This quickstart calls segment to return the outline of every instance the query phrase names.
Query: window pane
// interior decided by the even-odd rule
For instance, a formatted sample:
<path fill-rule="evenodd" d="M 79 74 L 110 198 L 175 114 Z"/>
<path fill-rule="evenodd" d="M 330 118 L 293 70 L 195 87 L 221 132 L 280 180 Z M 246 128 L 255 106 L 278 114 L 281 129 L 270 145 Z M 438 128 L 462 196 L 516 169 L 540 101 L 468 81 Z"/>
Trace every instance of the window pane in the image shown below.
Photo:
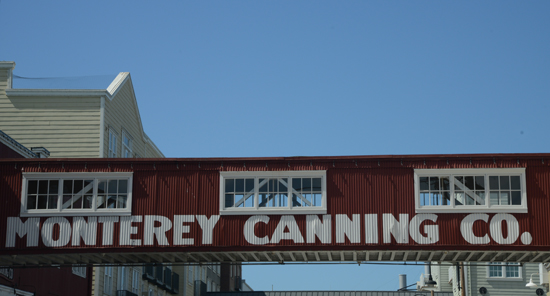
<path fill-rule="evenodd" d="M 492 277 L 502 277 L 502 265 L 499 263 L 490 263 L 489 268 L 489 276 Z"/>
<path fill-rule="evenodd" d="M 117 180 L 109 180 L 108 183 L 108 193 L 112 194 L 116 194 L 117 192 L 117 182 L 118 184 Z"/>
<path fill-rule="evenodd" d="M 462 176 L 455 176 L 454 179 L 455 186 L 455 190 L 464 190 L 464 181 Z"/>
<path fill-rule="evenodd" d="M 430 190 L 439 190 L 439 177 L 430 177 Z"/>
<path fill-rule="evenodd" d="M 254 194 L 248 195 L 248 193 L 244 204 L 245 207 L 254 207 Z"/>
<path fill-rule="evenodd" d="M 225 182 L 225 192 L 234 192 L 234 179 L 226 179 Z"/>
<path fill-rule="evenodd" d="M 429 204 L 429 193 L 420 193 L 420 205 L 423 206 L 428 206 Z"/>
<path fill-rule="evenodd" d="M 234 205 L 234 198 L 233 194 L 225 194 L 225 207 L 233 207 Z"/>
<path fill-rule="evenodd" d="M 244 192 L 244 179 L 236 179 L 235 182 L 235 192 Z"/>
<path fill-rule="evenodd" d="M 73 180 L 64 180 L 63 183 L 63 193 L 66 194 L 72 194 L 73 192 Z"/>
<path fill-rule="evenodd" d="M 279 192 L 288 192 L 288 189 L 286 185 L 284 184 L 288 184 L 288 180 L 285 178 L 281 178 L 283 179 L 279 179 Z"/>
<path fill-rule="evenodd" d="M 301 180 L 302 182 L 301 178 L 293 178 L 292 181 L 292 188 L 297 191 L 301 191 L 302 186 L 301 184 Z"/>
<path fill-rule="evenodd" d="M 489 177 L 490 189 L 495 190 L 501 189 L 499 187 L 499 180 L 498 176 L 491 176 Z"/>
<path fill-rule="evenodd" d="M 519 265 L 517 265 L 513 263 L 507 263 L 506 268 L 506 277 L 515 278 L 519 277 Z"/>
<path fill-rule="evenodd" d="M 93 196 L 91 195 L 87 195 L 84 197 L 84 201 L 83 208 L 87 209 L 91 209 L 92 207 L 93 200 Z"/>
<path fill-rule="evenodd" d="M 300 200 L 296 194 L 293 194 L 292 197 L 292 206 L 295 207 L 300 207 L 301 205 L 301 198 Z"/>
<path fill-rule="evenodd" d="M 420 184 L 420 190 L 422 191 L 429 190 L 429 178 L 427 177 L 421 177 L 419 178 Z"/>
<path fill-rule="evenodd" d="M 45 195 L 39 195 L 38 198 L 38 204 L 37 209 L 47 209 L 47 196 Z"/>
<path fill-rule="evenodd" d="M 442 193 L 443 195 L 443 205 L 451 205 L 450 194 L 450 192 L 446 191 L 448 192 L 444 192 Z"/>
<path fill-rule="evenodd" d="M 38 181 L 36 180 L 30 180 L 29 182 L 28 180 L 28 185 L 27 194 L 37 194 L 38 186 Z"/>
<path fill-rule="evenodd" d="M 56 195 L 50 195 L 48 198 L 48 209 L 57 209 L 57 204 L 58 196 Z"/>
<path fill-rule="evenodd" d="M 238 207 L 244 207 L 244 201 L 245 203 L 244 196 L 243 194 L 242 194 L 235 194 L 235 206 Z"/>
<path fill-rule="evenodd" d="M 261 193 L 266 193 L 268 192 L 267 179 L 259 179 L 260 186 L 259 191 Z"/>
<path fill-rule="evenodd" d="M 466 188 L 470 190 L 474 190 L 474 177 L 472 176 L 465 176 L 464 178 L 465 184 L 464 184 Z"/>
<path fill-rule="evenodd" d="M 483 191 L 475 191 L 475 194 L 474 199 L 476 200 L 476 204 L 479 205 L 485 205 L 485 192 Z"/>
<path fill-rule="evenodd" d="M 48 181 L 46 180 L 40 180 L 39 182 L 39 186 L 38 193 L 41 194 L 47 194 L 48 192 Z"/>
<path fill-rule="evenodd" d="M 315 192 L 321 192 L 322 190 L 322 185 L 321 178 L 313 178 L 312 181 L 312 186 L 313 186 L 312 190 Z"/>
<path fill-rule="evenodd" d="M 254 179 L 246 179 L 245 193 L 246 192 L 250 192 L 254 190 Z"/>
<path fill-rule="evenodd" d="M 440 180 L 440 189 L 443 190 L 450 190 L 450 184 L 449 177 L 441 177 Z"/>
<path fill-rule="evenodd" d="M 126 208 L 127 200 L 127 196 L 125 195 L 119 195 L 117 201 L 117 208 Z"/>
<path fill-rule="evenodd" d="M 485 179 L 485 177 L 483 176 L 475 176 L 475 189 L 477 190 L 481 190 L 485 189 L 485 183 L 484 185 Z"/>
<path fill-rule="evenodd" d="M 27 201 L 27 209 L 36 209 L 36 202 L 37 196 L 35 195 L 31 195 L 33 196 L 28 196 Z"/>
<path fill-rule="evenodd" d="M 456 192 L 455 193 L 455 205 L 464 205 L 465 201 L 464 202 L 465 197 L 464 193 Z"/>
<path fill-rule="evenodd" d="M 314 194 L 314 206 L 320 206 L 318 207 L 322 206 L 322 195 L 321 193 L 318 193 Z"/>
<path fill-rule="evenodd" d="M 276 179 L 269 179 L 268 186 L 268 191 L 271 193 L 277 192 L 278 190 L 278 180 Z"/>
<path fill-rule="evenodd" d="M 430 193 L 430 198 L 431 196 L 430 201 L 431 205 L 440 205 L 440 200 L 439 202 L 440 196 L 440 194 L 438 193 Z"/>
<path fill-rule="evenodd" d="M 264 207 L 268 206 L 268 195 L 266 194 L 261 194 L 259 197 L 259 207 Z"/>
<path fill-rule="evenodd" d="M 118 193 L 124 194 L 128 193 L 128 180 L 124 179 L 120 180 L 119 179 L 119 184 Z"/>
<path fill-rule="evenodd" d="M 516 190 L 520 190 L 520 177 L 518 176 L 511 176 L 511 189 Z"/>
<path fill-rule="evenodd" d="M 100 209 L 105 209 L 106 207 L 106 196 L 104 195 L 98 195 L 97 200 L 97 208 Z"/>
<path fill-rule="evenodd" d="M 519 191 L 512 191 L 512 205 L 521 205 L 521 192 Z"/>
<path fill-rule="evenodd" d="M 303 191 L 311 191 L 312 187 L 311 184 L 312 186 L 311 182 L 311 178 L 302 178 Z"/>
<path fill-rule="evenodd" d="M 51 194 L 58 194 L 58 180 L 50 180 L 49 189 L 48 193 L 49 192 Z"/>
<path fill-rule="evenodd" d="M 500 189 L 510 189 L 509 178 L 509 176 L 500 176 Z"/>
<path fill-rule="evenodd" d="M 507 191 L 499 193 L 501 194 L 500 204 L 503 205 L 509 205 L 510 203 L 510 192 Z"/>
<path fill-rule="evenodd" d="M 82 192 L 81 192 L 83 188 L 83 180 L 74 180 L 74 184 L 73 193 L 78 193 L 82 194 Z"/>
<path fill-rule="evenodd" d="M 474 199 L 472 195 L 468 193 L 466 195 L 466 205 L 474 205 L 476 204 Z"/>
<path fill-rule="evenodd" d="M 108 195 L 107 198 L 107 208 L 116 208 L 116 195 Z"/>
<path fill-rule="evenodd" d="M 106 193 L 106 180 L 100 180 L 98 183 L 98 194 L 105 193 Z"/>
<path fill-rule="evenodd" d="M 499 193 L 496 191 L 491 191 L 490 194 L 490 205 L 499 205 Z"/>

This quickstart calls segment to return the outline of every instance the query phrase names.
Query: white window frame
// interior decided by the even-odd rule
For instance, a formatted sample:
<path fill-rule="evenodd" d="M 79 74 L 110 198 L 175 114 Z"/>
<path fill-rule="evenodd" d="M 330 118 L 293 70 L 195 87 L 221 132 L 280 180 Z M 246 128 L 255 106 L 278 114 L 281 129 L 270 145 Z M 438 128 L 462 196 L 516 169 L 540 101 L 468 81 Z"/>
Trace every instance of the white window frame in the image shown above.
<path fill-rule="evenodd" d="M 486 264 L 486 276 L 487 280 L 491 280 L 512 281 L 523 281 L 523 271 L 522 273 L 523 268 L 521 264 L 513 262 L 491 262 Z M 500 264 L 501 267 L 502 277 L 490 276 L 490 265 L 494 266 L 498 264 Z M 507 266 L 511 266 L 510 265 L 519 267 L 518 268 L 518 277 L 507 277 L 506 274 L 506 270 Z"/>
<path fill-rule="evenodd" d="M 112 294 L 113 286 L 113 266 L 105 266 L 104 269 L 104 294 L 110 295 Z"/>
<path fill-rule="evenodd" d="M 416 213 L 499 213 L 503 212 L 512 213 L 528 213 L 527 202 L 525 168 L 484 168 L 482 169 L 415 169 L 414 172 L 415 207 Z M 521 205 L 491 205 L 490 202 L 488 176 L 517 176 L 520 175 L 521 197 Z M 454 190 L 454 175 L 463 176 L 473 175 L 478 176 L 485 175 L 485 205 L 455 205 Z M 450 184 L 450 193 L 451 205 L 438 205 L 422 206 L 420 200 L 420 177 L 441 177 L 444 176 L 449 176 Z"/>
<path fill-rule="evenodd" d="M 140 295 L 139 291 L 140 289 L 140 285 L 139 285 L 141 277 L 141 272 L 139 269 L 133 268 L 132 271 L 132 292 L 138 295 Z"/>
<path fill-rule="evenodd" d="M 133 158 L 133 138 L 129 133 L 124 130 L 122 130 L 122 153 L 121 157 L 124 158 Z M 129 144 L 127 145 L 126 146 L 125 139 L 126 137 L 129 141 Z"/>
<path fill-rule="evenodd" d="M 132 188 L 133 172 L 100 172 L 98 173 L 23 173 L 21 200 L 21 207 L 20 216 L 22 217 L 39 216 L 37 217 L 46 216 L 126 216 L 131 215 L 132 203 Z M 91 209 L 62 209 L 63 193 L 63 180 L 74 180 L 89 179 L 93 180 L 93 199 Z M 27 196 L 28 182 L 36 180 L 58 180 L 57 208 L 53 209 L 27 209 Z M 111 208 L 97 209 L 98 187 L 98 181 L 107 179 L 127 180 L 127 191 L 126 208 Z"/>
<path fill-rule="evenodd" d="M 117 290 L 127 290 L 127 285 L 126 281 L 127 275 L 127 268 L 124 266 L 119 266 L 118 269 L 118 274 L 117 278 L 118 284 Z"/>
<path fill-rule="evenodd" d="M 220 215 L 254 215 L 265 214 L 269 215 L 294 214 L 326 214 L 327 210 L 326 170 L 317 170 L 315 171 L 240 171 L 236 172 L 220 171 L 220 190 L 219 194 L 220 210 Z M 318 178 L 321 177 L 321 206 L 297 207 L 292 207 L 292 186 L 287 186 L 288 190 L 287 197 L 287 207 L 259 207 L 259 179 L 274 178 L 288 178 L 291 184 L 290 178 Z M 250 179 L 254 178 L 255 182 L 254 189 L 254 206 L 250 207 L 225 207 L 225 179 L 236 179 L 241 179 L 243 178 Z"/>
<path fill-rule="evenodd" d="M 108 158 L 116 158 L 117 156 L 117 149 L 118 135 L 115 130 L 114 130 L 111 128 L 109 128 L 109 141 L 108 154 Z"/>
<path fill-rule="evenodd" d="M 86 265 L 73 265 L 72 268 L 72 273 L 83 278 L 86 278 Z"/>

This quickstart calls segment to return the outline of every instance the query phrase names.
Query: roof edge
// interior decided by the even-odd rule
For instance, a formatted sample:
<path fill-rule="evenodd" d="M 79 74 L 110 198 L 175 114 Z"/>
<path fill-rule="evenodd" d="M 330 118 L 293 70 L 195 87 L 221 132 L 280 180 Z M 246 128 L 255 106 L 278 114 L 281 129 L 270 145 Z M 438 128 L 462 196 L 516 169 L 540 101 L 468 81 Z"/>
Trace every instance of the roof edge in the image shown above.
<path fill-rule="evenodd" d="M 92 90 L 94 89 L 86 90 L 78 90 L 56 89 L 7 89 L 6 92 L 7 96 L 20 97 L 28 96 L 49 97 L 53 96 L 64 97 L 76 96 L 79 97 L 109 97 L 111 96 L 109 92 L 105 90 Z"/>
<path fill-rule="evenodd" d="M 2 143 L 22 156 L 26 158 L 38 158 L 38 156 L 33 152 L 29 149 L 24 146 L 0 130 L 0 143 Z"/>

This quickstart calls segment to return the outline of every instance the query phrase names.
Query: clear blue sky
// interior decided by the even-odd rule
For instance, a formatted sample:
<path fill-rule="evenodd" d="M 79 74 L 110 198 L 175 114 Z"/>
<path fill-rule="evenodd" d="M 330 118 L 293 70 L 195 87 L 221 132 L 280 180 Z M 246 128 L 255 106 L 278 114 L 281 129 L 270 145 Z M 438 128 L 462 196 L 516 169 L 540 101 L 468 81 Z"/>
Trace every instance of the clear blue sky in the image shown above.
<path fill-rule="evenodd" d="M 115 74 L 124 70 L 131 73 L 144 127 L 148 135 L 168 157 L 204 157 L 354 155 L 550 152 L 550 1 L 172 1 L 28 1 L 0 0 L 0 60 L 16 61 L 15 75 L 29 77 L 68 77 Z M 408 273 L 411 284 L 424 269 L 383 266 L 307 266 L 245 267 L 244 276 L 254 289 L 263 290 L 323 289 L 344 290 L 397 290 L 399 273 Z"/>

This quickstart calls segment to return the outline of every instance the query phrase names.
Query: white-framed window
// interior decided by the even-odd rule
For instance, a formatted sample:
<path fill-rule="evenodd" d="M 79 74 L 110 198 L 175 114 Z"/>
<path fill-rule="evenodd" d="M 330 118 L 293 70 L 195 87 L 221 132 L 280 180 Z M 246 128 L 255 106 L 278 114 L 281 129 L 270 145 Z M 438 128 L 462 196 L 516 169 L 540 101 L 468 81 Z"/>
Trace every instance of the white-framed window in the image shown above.
<path fill-rule="evenodd" d="M 225 215 L 260 214 L 326 214 L 326 171 L 264 171 L 258 172 L 244 171 L 242 172 L 220 172 L 220 213 Z"/>
<path fill-rule="evenodd" d="M 132 172 L 116 173 L 23 173 L 21 205 L 21 216 L 51 216 L 114 215 L 130 215 L 132 199 Z"/>
<path fill-rule="evenodd" d="M 487 278 L 491 279 L 522 280 L 522 269 L 520 263 L 512 262 L 491 262 L 487 264 Z"/>
<path fill-rule="evenodd" d="M 117 146 L 118 136 L 116 132 L 112 129 L 109 129 L 109 144 L 108 157 L 111 158 L 116 158 L 117 156 Z"/>
<path fill-rule="evenodd" d="M 118 275 L 117 277 L 118 281 L 118 285 L 117 290 L 126 290 L 126 286 L 127 286 L 126 282 L 127 272 L 127 268 L 124 266 L 119 266 L 118 269 Z"/>
<path fill-rule="evenodd" d="M 109 295 L 113 294 L 112 293 L 113 287 L 113 270 L 112 266 L 105 266 L 104 279 L 104 294 Z"/>
<path fill-rule="evenodd" d="M 133 268 L 132 271 L 132 292 L 135 294 L 140 295 L 139 291 L 140 285 L 139 285 L 141 277 L 141 273 L 139 269 Z"/>
<path fill-rule="evenodd" d="M 72 268 L 72 273 L 83 278 L 86 278 L 86 266 L 84 265 L 73 265 Z"/>
<path fill-rule="evenodd" d="M 133 140 L 131 136 L 125 131 L 123 129 L 122 134 L 122 146 L 123 148 L 122 153 L 122 157 L 125 158 L 132 158 L 133 156 L 132 152 Z"/>
<path fill-rule="evenodd" d="M 527 213 L 527 200 L 525 174 L 525 168 L 500 168 L 496 169 L 416 169 L 414 175 L 416 213 L 481 212 L 485 213 L 492 212 Z"/>

